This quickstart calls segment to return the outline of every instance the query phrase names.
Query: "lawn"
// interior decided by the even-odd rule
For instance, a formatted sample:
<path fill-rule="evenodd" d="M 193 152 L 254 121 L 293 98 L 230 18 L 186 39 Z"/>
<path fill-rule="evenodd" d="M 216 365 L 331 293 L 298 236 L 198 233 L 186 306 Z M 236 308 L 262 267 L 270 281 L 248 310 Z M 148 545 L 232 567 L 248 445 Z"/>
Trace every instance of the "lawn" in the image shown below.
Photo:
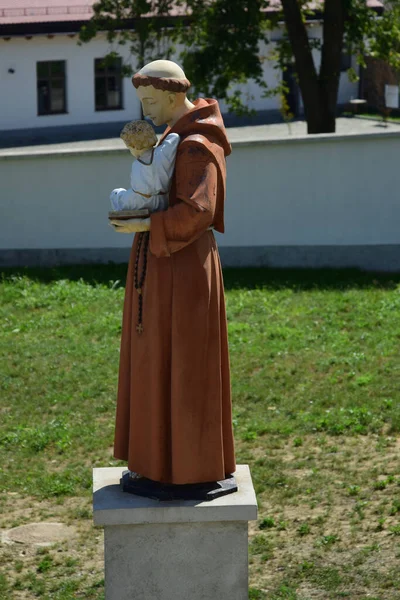
<path fill-rule="evenodd" d="M 342 113 L 342 116 L 373 120 L 382 122 L 386 122 L 385 121 L 384 117 L 382 113 L 374 112 L 361 112 L 357 113 L 346 111 Z M 390 114 L 386 120 L 387 123 L 400 123 L 400 117 L 396 114 Z"/>
<path fill-rule="evenodd" d="M 235 433 L 238 462 L 250 464 L 259 504 L 259 521 L 250 524 L 250 599 L 283 600 L 400 600 L 400 473 L 399 462 L 400 440 L 400 275 L 362 273 L 356 270 L 303 270 L 229 269 L 224 272 L 231 359 Z M 91 526 L 91 468 L 122 465 L 112 458 L 112 448 L 122 306 L 126 266 L 109 265 L 4 271 L 0 284 L 0 513 L 0 528 L 4 532 L 21 525 L 36 522 L 59 522 L 68 526 L 72 537 L 48 547 L 6 542 L 0 546 L 0 599 L 103 599 L 102 531 Z"/>

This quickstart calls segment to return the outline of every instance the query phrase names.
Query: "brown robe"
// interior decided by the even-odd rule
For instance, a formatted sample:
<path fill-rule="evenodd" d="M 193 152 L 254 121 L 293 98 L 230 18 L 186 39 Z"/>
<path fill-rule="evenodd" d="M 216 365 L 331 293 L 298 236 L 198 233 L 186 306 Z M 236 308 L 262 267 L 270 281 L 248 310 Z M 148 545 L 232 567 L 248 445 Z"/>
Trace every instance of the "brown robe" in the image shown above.
<path fill-rule="evenodd" d="M 196 483 L 219 480 L 236 470 L 232 427 L 229 362 L 223 281 L 217 246 L 211 226 L 220 232 L 224 230 L 223 216 L 226 177 L 225 156 L 231 152 L 217 101 L 198 99 L 193 110 L 183 116 L 165 135 L 174 131 L 181 136 L 169 198 L 169 210 L 151 214 L 150 238 L 145 281 L 143 288 L 143 331 L 140 335 L 136 329 L 138 318 L 138 294 L 134 286 L 134 274 L 139 234 L 135 235 L 128 270 L 123 317 L 114 454 L 115 458 L 127 460 L 129 469 L 156 481 L 175 484 Z M 143 249 L 140 254 L 138 274 L 142 273 Z"/>

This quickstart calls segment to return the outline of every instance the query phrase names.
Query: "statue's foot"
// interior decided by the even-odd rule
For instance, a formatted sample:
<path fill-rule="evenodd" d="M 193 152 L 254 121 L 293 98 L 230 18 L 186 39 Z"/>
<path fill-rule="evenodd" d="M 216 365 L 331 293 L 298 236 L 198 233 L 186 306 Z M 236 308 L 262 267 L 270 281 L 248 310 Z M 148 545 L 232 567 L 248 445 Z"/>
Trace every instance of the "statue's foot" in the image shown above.
<path fill-rule="evenodd" d="M 140 479 L 144 477 L 138 473 L 131 471 L 129 471 L 129 479 L 134 480 Z"/>

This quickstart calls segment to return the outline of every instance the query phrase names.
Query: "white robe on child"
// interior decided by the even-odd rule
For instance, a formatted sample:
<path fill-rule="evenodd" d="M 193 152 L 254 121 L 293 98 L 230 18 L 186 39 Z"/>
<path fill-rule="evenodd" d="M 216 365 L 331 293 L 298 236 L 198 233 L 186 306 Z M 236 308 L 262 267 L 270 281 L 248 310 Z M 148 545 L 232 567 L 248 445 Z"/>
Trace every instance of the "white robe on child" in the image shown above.
<path fill-rule="evenodd" d="M 168 195 L 171 179 L 174 171 L 177 148 L 180 140 L 179 134 L 170 133 L 158 147 L 149 149 L 133 162 L 131 172 L 131 188 L 127 190 L 120 188 L 114 189 L 110 196 L 111 203 L 113 210 L 117 211 L 121 210 L 148 209 L 152 212 L 168 208 Z M 145 194 L 152 197 L 147 198 L 140 194 Z"/>

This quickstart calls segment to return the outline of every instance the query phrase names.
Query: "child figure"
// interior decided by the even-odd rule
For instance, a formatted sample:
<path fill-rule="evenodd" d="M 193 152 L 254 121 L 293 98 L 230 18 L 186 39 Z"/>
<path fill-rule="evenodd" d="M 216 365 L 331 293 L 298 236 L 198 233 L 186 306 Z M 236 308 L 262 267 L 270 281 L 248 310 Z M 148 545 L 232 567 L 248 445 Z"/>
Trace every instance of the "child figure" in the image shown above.
<path fill-rule="evenodd" d="M 120 188 L 114 189 L 110 195 L 110 199 L 113 210 L 117 211 L 124 210 L 131 210 L 148 209 L 152 212 L 168 208 L 168 194 L 175 165 L 176 152 L 180 139 L 179 134 L 170 133 L 161 144 L 155 148 L 157 138 L 152 126 L 144 120 L 138 120 L 127 123 L 122 130 L 120 136 L 131 153 L 137 159 L 132 163 L 131 176 L 131 188 L 127 190 Z"/>

